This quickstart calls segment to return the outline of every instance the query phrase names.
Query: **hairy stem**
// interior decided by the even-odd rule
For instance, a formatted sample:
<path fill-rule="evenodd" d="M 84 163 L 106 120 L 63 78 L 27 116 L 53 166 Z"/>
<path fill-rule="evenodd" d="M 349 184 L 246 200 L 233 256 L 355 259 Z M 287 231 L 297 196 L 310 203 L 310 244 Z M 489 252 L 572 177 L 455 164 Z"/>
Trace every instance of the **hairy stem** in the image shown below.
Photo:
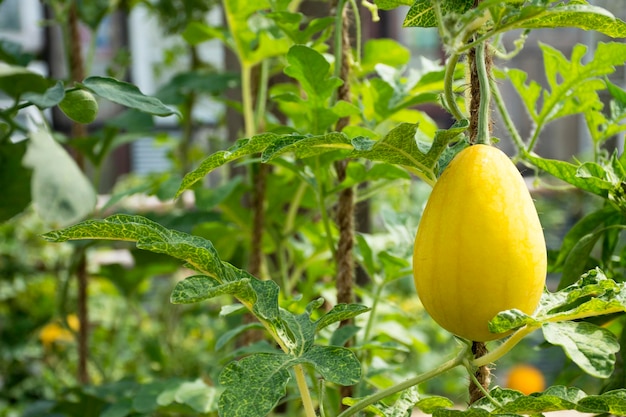
<path fill-rule="evenodd" d="M 477 129 L 476 143 L 490 145 L 490 138 L 491 122 L 490 115 L 490 99 L 491 95 L 490 88 L 490 77 L 489 73 L 491 64 L 490 58 L 486 55 L 486 41 L 476 46 L 475 64 L 479 84 L 480 98 Z"/>
<path fill-rule="evenodd" d="M 445 65 L 444 86 L 444 95 L 443 97 L 445 105 L 452 115 L 457 120 L 463 120 L 465 117 L 462 112 L 457 103 L 454 91 L 454 77 L 456 66 L 461 56 L 457 54 L 453 54 L 448 57 Z"/>

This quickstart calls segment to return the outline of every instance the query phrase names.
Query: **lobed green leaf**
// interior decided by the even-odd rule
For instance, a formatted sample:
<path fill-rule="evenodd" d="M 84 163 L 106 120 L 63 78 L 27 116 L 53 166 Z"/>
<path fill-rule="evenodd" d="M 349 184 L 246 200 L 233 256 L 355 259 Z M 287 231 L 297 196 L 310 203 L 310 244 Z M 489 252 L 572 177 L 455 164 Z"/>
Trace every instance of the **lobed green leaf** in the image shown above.
<path fill-rule="evenodd" d="M 299 359 L 299 360 L 312 364 L 316 370 L 325 380 L 341 385 L 347 386 L 356 384 L 361 379 L 361 366 L 355 354 L 349 349 L 337 346 L 326 346 L 312 345 Z"/>
<path fill-rule="evenodd" d="M 258 353 L 230 363 L 220 372 L 219 381 L 226 389 L 219 398 L 219 407 L 220 415 L 232 417 L 265 417 L 285 394 L 286 386 L 290 378 L 288 369 L 292 364 L 288 355 L 280 353 Z"/>
<path fill-rule="evenodd" d="M 606 378 L 611 375 L 615 361 L 615 354 L 620 348 L 619 343 L 613 333 L 606 329 L 584 321 L 577 322 L 565 321 L 566 322 L 548 323 L 544 324 L 542 328 L 546 341 L 554 345 L 561 346 L 569 358 L 588 374 L 600 378 Z"/>

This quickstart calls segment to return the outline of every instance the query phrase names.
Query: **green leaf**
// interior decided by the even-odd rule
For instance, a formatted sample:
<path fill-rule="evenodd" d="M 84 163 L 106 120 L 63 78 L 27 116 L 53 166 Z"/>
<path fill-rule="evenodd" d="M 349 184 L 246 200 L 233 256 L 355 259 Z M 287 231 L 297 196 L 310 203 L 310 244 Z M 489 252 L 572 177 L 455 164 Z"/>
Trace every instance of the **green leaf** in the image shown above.
<path fill-rule="evenodd" d="M 228 294 L 235 295 L 239 295 L 244 292 L 249 292 L 249 279 L 243 279 L 222 284 L 218 279 L 204 275 L 196 275 L 185 278 L 183 281 L 178 282 L 172 292 L 170 299 L 171 303 L 176 304 L 186 304 L 198 302 L 218 296 Z"/>
<path fill-rule="evenodd" d="M 558 4 L 560 5 L 546 7 L 544 11 L 534 18 L 522 20 L 514 27 L 528 29 L 565 27 L 596 31 L 613 38 L 621 38 L 626 37 L 626 23 L 617 18 L 607 10 L 603 8 L 586 4 Z M 524 14 L 522 9 L 520 14 Z"/>
<path fill-rule="evenodd" d="M 216 387 L 207 385 L 203 380 L 199 379 L 194 381 L 183 382 L 176 391 L 174 399 L 179 403 L 189 406 L 196 412 L 204 414 L 218 411 L 218 399 L 221 393 L 221 389 Z"/>
<path fill-rule="evenodd" d="M 250 67 L 272 56 L 284 55 L 293 43 L 288 37 L 277 34 L 270 19 L 263 16 L 258 12 L 265 9 L 269 9 L 270 5 L 267 0 L 259 0 L 252 2 L 245 0 L 227 0 L 223 2 L 224 10 L 230 33 L 233 37 L 235 51 L 244 65 Z"/>
<path fill-rule="evenodd" d="M 574 226 L 572 226 L 563 238 L 558 256 L 554 263 L 557 266 L 562 266 L 571 251 L 583 237 L 595 231 L 600 226 L 604 224 L 607 219 L 619 215 L 612 206 L 607 205 L 607 206 L 588 214 L 577 222 Z M 573 281 L 565 285 L 562 285 L 562 288 L 573 283 Z"/>
<path fill-rule="evenodd" d="M 603 107 L 597 92 L 605 88 L 602 77 L 614 72 L 616 66 L 621 66 L 626 59 L 626 44 L 614 42 L 610 43 L 598 43 L 593 58 L 583 64 L 583 59 L 587 51 L 587 47 L 579 44 L 573 48 L 570 61 L 561 52 L 545 44 L 540 45 L 543 52 L 544 62 L 544 67 L 549 89 L 543 90 L 534 80 L 526 85 L 526 74 L 518 70 L 509 70 L 507 73 L 517 91 L 528 110 L 531 117 L 536 124 L 536 129 L 541 129 L 543 125 L 558 118 L 578 113 L 585 113 L 596 112 Z M 538 102 L 542 102 L 541 109 L 536 108 Z M 543 100 L 538 100 L 541 94 Z"/>
<path fill-rule="evenodd" d="M 337 346 L 324 346 L 314 345 L 300 357 L 301 360 L 314 365 L 315 369 L 325 380 L 341 385 L 347 386 L 356 384 L 361 379 L 361 367 L 359 362 L 354 353 L 349 349 Z"/>
<path fill-rule="evenodd" d="M 569 322 L 547 323 L 542 327 L 545 340 L 551 344 L 561 346 L 569 358 L 588 374 L 600 378 L 608 378 L 613 371 L 615 360 L 615 352 L 619 351 L 620 346 L 615 336 L 609 330 L 587 322 Z"/>
<path fill-rule="evenodd" d="M 78 13 L 82 22 L 83 22 L 94 32 L 96 32 L 102 21 L 110 12 L 110 8 L 114 7 L 112 0 L 78 0 L 77 3 Z"/>
<path fill-rule="evenodd" d="M 565 161 L 542 158 L 531 154 L 525 154 L 524 158 L 538 168 L 576 187 L 594 194 L 604 197 L 608 195 L 605 185 L 600 181 L 593 178 L 579 176 L 579 166 L 570 163 Z"/>
<path fill-rule="evenodd" d="M 503 333 L 527 325 L 534 325 L 538 323 L 534 318 L 519 310 L 515 309 L 511 309 L 499 313 L 490 321 L 488 325 L 490 332 L 495 333 Z"/>
<path fill-rule="evenodd" d="M 391 10 L 397 8 L 401 6 L 409 6 L 413 5 L 414 1 L 415 0 L 374 0 L 374 2 L 379 9 L 382 10 Z"/>
<path fill-rule="evenodd" d="M 237 87 L 239 84 L 240 75 L 235 73 L 225 72 L 218 73 L 208 70 L 196 70 L 177 74 L 173 77 L 155 93 L 155 97 L 159 99 L 163 102 L 172 105 L 182 105 L 191 93 L 215 96 L 222 94 L 229 89 Z"/>
<path fill-rule="evenodd" d="M 377 64 L 383 64 L 397 68 L 408 64 L 410 57 L 410 50 L 396 41 L 391 39 L 371 39 L 366 42 L 364 46 L 363 55 L 360 71 L 363 75 L 373 72 Z"/>
<path fill-rule="evenodd" d="M 451 400 L 445 397 L 437 396 L 432 396 L 419 400 L 415 405 L 416 407 L 426 414 L 432 414 L 438 409 L 449 407 L 452 407 L 454 404 Z"/>
<path fill-rule="evenodd" d="M 46 240 L 58 242 L 70 240 L 85 239 L 102 239 L 135 241 L 138 248 L 166 254 L 179 259 L 184 260 L 199 271 L 211 276 L 223 279 L 227 281 L 236 279 L 236 272 L 227 273 L 211 242 L 200 237 L 168 229 L 143 217 L 138 216 L 118 214 L 102 219 L 85 221 L 62 230 L 49 232 L 43 235 Z"/>
<path fill-rule="evenodd" d="M 12 98 L 16 99 L 27 93 L 44 94 L 54 83 L 41 75 L 27 69 L 23 67 L 10 65 L 0 62 L 0 89 Z"/>
<path fill-rule="evenodd" d="M 538 321 L 550 321 L 569 320 L 618 312 L 626 311 L 626 293 L 623 282 L 619 284 L 608 278 L 600 269 L 593 269 L 581 276 L 577 282 L 559 291 L 551 293 L 545 292 L 540 302 L 540 306 L 535 316 Z"/>
<path fill-rule="evenodd" d="M 500 406 L 495 406 L 490 399 L 483 398 L 473 404 L 466 411 L 450 410 L 435 410 L 434 416 L 485 416 L 492 415 L 505 416 L 538 415 L 550 412 L 571 410 L 582 413 L 623 415 L 626 408 L 626 390 L 621 389 L 604 393 L 600 395 L 587 395 L 581 389 L 574 387 L 552 386 L 542 393 L 535 393 L 525 397 L 521 392 L 497 387 L 493 388 L 489 394 Z"/>
<path fill-rule="evenodd" d="M 108 77 L 93 76 L 84 80 L 82 84 L 86 89 L 99 96 L 118 104 L 150 114 L 160 116 L 169 116 L 178 112 L 166 106 L 157 98 L 144 95 L 135 85 Z"/>
<path fill-rule="evenodd" d="M 434 10 L 433 4 L 431 0 L 416 0 L 411 6 L 406 15 L 403 25 L 405 27 L 437 27 L 437 16 Z M 475 4 L 473 0 L 449 0 L 444 2 L 440 2 L 442 13 L 445 17 L 446 14 L 453 13 L 462 14 Z"/>
<path fill-rule="evenodd" d="M 48 89 L 42 94 L 38 94 L 30 92 L 23 95 L 22 98 L 30 102 L 35 105 L 40 109 L 44 109 L 52 107 L 60 103 L 63 99 L 65 95 L 65 89 L 63 83 L 57 82 L 56 84 Z"/>
<path fill-rule="evenodd" d="M 297 357 L 303 356 L 311 347 L 313 345 L 316 327 L 314 322 L 310 319 L 310 312 L 306 312 L 302 314 L 297 315 L 285 310 L 280 310 L 280 316 L 288 332 L 289 333 L 282 338 L 286 345 L 289 349 L 289 353 Z"/>
<path fill-rule="evenodd" d="M 287 61 L 287 65 L 284 69 L 284 73 L 298 81 L 307 95 L 307 99 L 312 102 L 315 106 L 321 106 L 343 82 L 337 77 L 331 76 L 330 71 L 330 65 L 323 55 L 311 48 L 303 45 L 294 45 L 289 50 L 286 57 Z"/>
<path fill-rule="evenodd" d="M 105 408 L 103 412 L 100 415 L 100 417 L 125 417 L 131 415 L 133 411 L 132 399 L 123 399 Z"/>
<path fill-rule="evenodd" d="M 619 416 L 620 415 L 626 415 L 626 390 L 622 389 L 606 392 L 600 395 L 590 395 L 580 400 L 578 404 L 578 409 L 583 412 L 587 412 L 597 414 L 607 414 Z"/>
<path fill-rule="evenodd" d="M 604 228 L 581 237 L 568 254 L 563 264 L 563 269 L 561 279 L 559 282 L 558 290 L 564 288 L 576 282 L 580 276 L 584 273 L 589 260 L 590 254 L 600 237 L 604 235 L 607 230 Z"/>
<path fill-rule="evenodd" d="M 328 344 L 332 346 L 345 346 L 347 342 L 355 336 L 360 331 L 361 327 L 351 324 L 347 324 L 349 325 L 340 326 L 333 332 Z"/>
<path fill-rule="evenodd" d="M 364 305 L 354 304 L 338 304 L 316 321 L 316 329 L 318 331 L 334 323 L 353 318 L 359 315 L 370 311 L 372 309 Z"/>
<path fill-rule="evenodd" d="M 289 356 L 281 353 L 270 354 L 265 352 L 251 355 L 240 360 L 228 364 L 222 371 L 219 378 L 219 383 L 226 388 L 219 400 L 219 411 L 221 416 L 238 417 L 265 417 L 285 394 L 286 386 L 290 378 L 288 367 L 293 365 Z"/>
<path fill-rule="evenodd" d="M 240 139 L 232 146 L 224 151 L 219 151 L 211 155 L 207 158 L 194 170 L 186 174 L 179 189 L 176 194 L 176 197 L 179 197 L 183 191 L 189 188 L 213 170 L 232 161 L 240 158 L 244 156 L 260 152 L 269 146 L 273 142 L 281 136 L 271 133 L 266 133 L 247 139 Z"/>
<path fill-rule="evenodd" d="M 12 143 L 0 145 L 0 190 L 3 190 L 3 196 L 0 200 L 0 224 L 19 213 L 27 207 L 31 200 L 31 179 L 32 171 L 22 166 L 22 161 L 27 149 L 27 140 L 13 144 Z"/>
<path fill-rule="evenodd" d="M 431 149 L 425 154 L 420 151 L 415 138 L 418 126 L 405 123 L 399 125 L 391 131 L 382 139 L 378 141 L 373 141 L 363 138 L 357 138 L 352 141 L 355 151 L 349 156 L 354 157 L 361 157 L 369 159 L 403 166 L 433 182 L 435 178 L 434 169 L 441 154 L 449 142 L 458 138 L 467 127 L 467 122 L 463 121 L 454 125 L 450 129 L 437 131 Z"/>
<path fill-rule="evenodd" d="M 344 133 L 337 132 L 330 132 L 332 133 L 310 136 L 301 136 L 293 135 L 285 136 L 272 142 L 263 152 L 261 158 L 262 162 L 269 162 L 286 153 L 293 153 L 296 157 L 300 159 L 323 154 L 324 153 L 342 149 L 349 150 L 353 149 L 351 142 Z"/>
<path fill-rule="evenodd" d="M 385 417 L 405 417 L 411 415 L 412 411 L 419 400 L 419 392 L 417 386 L 413 386 L 401 392 L 400 396 L 392 406 L 385 409 Z"/>
<path fill-rule="evenodd" d="M 31 186 L 32 200 L 38 213 L 45 221 L 59 226 L 63 226 L 77 222 L 91 213 L 96 205 L 96 193 L 91 183 L 61 145 L 56 142 L 47 130 L 41 129 L 31 133 L 27 151 L 23 159 L 24 166 L 32 169 Z"/>
<path fill-rule="evenodd" d="M 191 45 L 196 45 L 212 39 L 218 39 L 227 44 L 228 39 L 226 31 L 222 28 L 218 28 L 214 26 L 201 22 L 193 21 L 186 26 L 182 34 L 184 40 Z"/>
<path fill-rule="evenodd" d="M 216 351 L 221 349 L 230 341 L 244 332 L 251 329 L 264 329 L 263 324 L 256 322 L 252 322 L 254 323 L 250 323 L 243 325 L 241 325 L 222 334 L 216 342 L 215 347 Z"/>

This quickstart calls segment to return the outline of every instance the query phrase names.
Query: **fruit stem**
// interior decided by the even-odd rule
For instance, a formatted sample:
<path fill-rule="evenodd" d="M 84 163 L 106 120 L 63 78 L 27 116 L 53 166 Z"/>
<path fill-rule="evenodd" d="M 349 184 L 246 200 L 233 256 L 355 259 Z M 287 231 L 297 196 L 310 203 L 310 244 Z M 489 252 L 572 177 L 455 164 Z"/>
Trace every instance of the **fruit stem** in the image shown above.
<path fill-rule="evenodd" d="M 540 325 L 528 325 L 521 328 L 514 333 L 505 341 L 495 349 L 483 356 L 474 359 L 469 363 L 474 367 L 478 367 L 493 363 L 510 351 L 515 346 L 526 336 L 541 327 Z"/>
<path fill-rule="evenodd" d="M 486 42 L 481 42 L 476 48 L 475 62 L 480 88 L 480 99 L 477 132 L 476 143 L 490 145 L 490 94 L 491 96 L 489 75 L 485 59 L 486 59 Z"/>
<path fill-rule="evenodd" d="M 387 397 L 424 382 L 452 369 L 457 366 L 463 364 L 467 359 L 469 348 L 466 346 L 456 357 L 431 370 L 404 381 L 401 383 L 373 394 L 362 399 L 352 406 L 338 415 L 337 417 L 346 417 L 351 416 L 364 409 L 368 406 L 377 402 Z"/>

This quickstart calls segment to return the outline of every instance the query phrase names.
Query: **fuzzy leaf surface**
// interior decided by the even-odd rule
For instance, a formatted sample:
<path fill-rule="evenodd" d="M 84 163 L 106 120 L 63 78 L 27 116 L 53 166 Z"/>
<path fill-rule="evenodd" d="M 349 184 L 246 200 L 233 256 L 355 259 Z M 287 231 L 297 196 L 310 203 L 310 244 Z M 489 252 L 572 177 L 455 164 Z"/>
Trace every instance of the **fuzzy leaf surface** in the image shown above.
<path fill-rule="evenodd" d="M 219 400 L 219 407 L 220 415 L 232 417 L 265 417 L 285 394 L 286 386 L 290 378 L 288 369 L 292 364 L 288 355 L 280 353 L 260 353 L 248 356 L 240 360 L 229 363 L 222 371 L 219 378 L 220 384 L 226 387 Z"/>

